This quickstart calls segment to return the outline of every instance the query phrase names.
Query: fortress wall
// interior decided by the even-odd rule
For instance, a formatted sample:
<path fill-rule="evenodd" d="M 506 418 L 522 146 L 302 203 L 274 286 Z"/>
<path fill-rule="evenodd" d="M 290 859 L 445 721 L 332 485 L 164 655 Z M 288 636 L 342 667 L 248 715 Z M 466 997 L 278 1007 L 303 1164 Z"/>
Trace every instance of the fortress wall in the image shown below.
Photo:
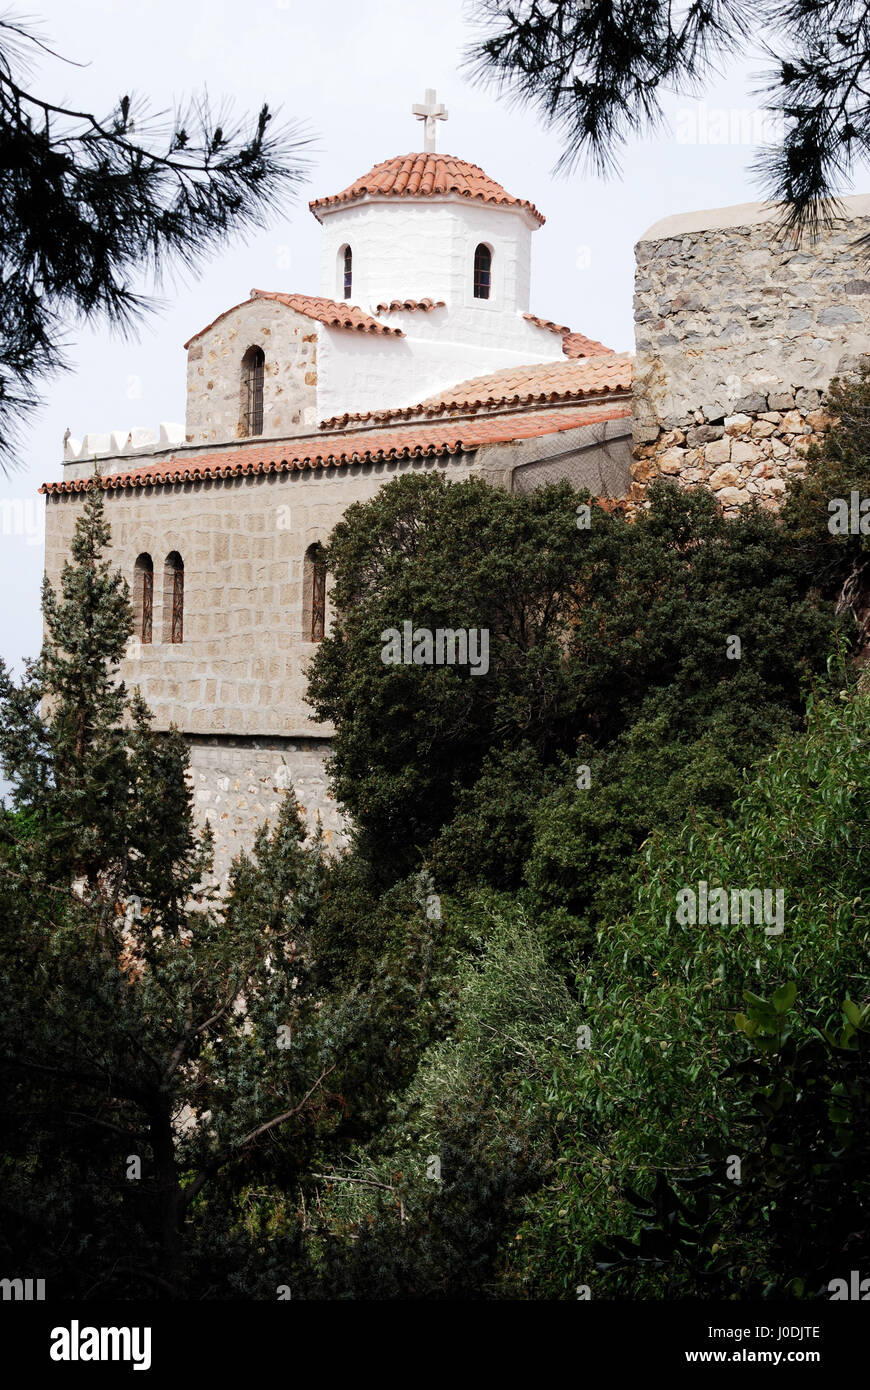
<path fill-rule="evenodd" d="M 814 240 L 779 235 L 775 210 L 758 203 L 665 219 L 647 232 L 636 246 L 635 316 L 637 353 L 633 410 L 634 456 L 631 499 L 640 504 L 647 484 L 661 473 L 686 486 L 708 485 L 728 511 L 755 496 L 767 507 L 775 507 L 789 474 L 802 472 L 807 445 L 820 438 L 828 422 L 821 403 L 831 377 L 853 368 L 870 347 L 870 255 L 858 240 L 870 234 L 870 195 L 843 199 L 842 214 Z"/>

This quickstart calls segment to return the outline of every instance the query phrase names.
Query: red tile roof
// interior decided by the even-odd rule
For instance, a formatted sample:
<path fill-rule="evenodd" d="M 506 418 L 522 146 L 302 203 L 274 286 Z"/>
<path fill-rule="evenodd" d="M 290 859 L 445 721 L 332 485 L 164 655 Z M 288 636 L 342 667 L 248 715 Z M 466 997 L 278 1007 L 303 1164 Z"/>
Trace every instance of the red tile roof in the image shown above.
<path fill-rule="evenodd" d="M 376 307 L 376 312 L 381 313 L 401 311 L 408 311 L 413 312 L 417 310 L 427 312 L 440 307 L 446 307 L 446 301 L 435 301 L 427 297 L 419 300 L 409 299 L 401 300 L 395 299 L 389 302 L 379 303 Z"/>
<path fill-rule="evenodd" d="M 405 336 L 400 328 L 382 324 L 356 306 L 319 296 L 262 291 L 253 289 L 248 299 L 223 312 L 202 330 L 195 334 L 184 344 L 185 350 L 196 340 L 235 310 L 258 299 L 273 300 L 294 310 L 307 317 L 331 327 L 392 336 Z"/>
<path fill-rule="evenodd" d="M 418 198 L 453 194 L 486 203 L 520 208 L 528 212 L 542 225 L 545 219 L 532 203 L 514 197 L 476 166 L 451 155 L 418 152 L 392 158 L 377 165 L 338 194 L 313 200 L 308 206 L 320 221 L 320 211 L 357 201 L 366 196 Z"/>
<path fill-rule="evenodd" d="M 338 416 L 321 422 L 321 429 L 342 429 L 353 423 L 368 421 L 380 423 L 408 418 L 415 415 L 433 415 L 450 411 L 475 412 L 485 409 L 512 407 L 582 399 L 631 390 L 633 362 L 629 356 L 608 352 L 587 359 L 534 364 L 509 368 L 464 381 L 418 403 L 404 408 Z"/>
<path fill-rule="evenodd" d="M 547 320 L 529 312 L 523 313 L 523 318 L 531 322 L 540 327 L 562 335 L 568 334 L 571 330 L 568 326 L 560 325 L 552 321 Z"/>
<path fill-rule="evenodd" d="M 574 333 L 568 327 L 542 318 L 531 313 L 524 313 L 523 318 L 540 327 L 561 335 L 563 340 L 562 349 L 565 356 L 573 359 L 582 358 L 611 353 L 613 350 L 595 340 L 590 339 L 581 333 Z"/>
<path fill-rule="evenodd" d="M 581 333 L 573 332 L 568 332 L 563 335 L 562 350 L 565 356 L 571 359 L 585 358 L 610 353 L 613 349 L 608 348 L 598 341 L 590 339 Z"/>
<path fill-rule="evenodd" d="M 335 440 L 332 447 L 321 438 L 263 441 L 255 445 L 193 452 L 186 456 L 174 453 L 168 458 L 100 478 L 100 489 L 138 488 L 189 481 L 339 466 L 360 462 L 378 462 L 401 458 L 442 456 L 474 451 L 483 444 L 501 443 L 547 435 L 628 416 L 630 409 L 627 403 L 597 410 L 579 406 L 518 414 L 358 432 Z M 92 487 L 92 477 L 43 484 L 39 491 L 48 494 L 83 492 Z"/>
<path fill-rule="evenodd" d="M 426 399 L 421 405 L 424 410 L 454 410 L 530 403 L 593 396 L 619 391 L 629 391 L 632 383 L 632 359 L 627 356 L 609 353 L 578 361 L 562 361 L 507 368 L 479 377 L 469 379 Z"/>

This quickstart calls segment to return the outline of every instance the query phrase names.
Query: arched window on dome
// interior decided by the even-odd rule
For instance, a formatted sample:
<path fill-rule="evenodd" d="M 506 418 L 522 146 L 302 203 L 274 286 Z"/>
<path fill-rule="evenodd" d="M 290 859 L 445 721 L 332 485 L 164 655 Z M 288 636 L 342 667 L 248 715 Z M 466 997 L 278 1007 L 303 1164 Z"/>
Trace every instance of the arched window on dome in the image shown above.
<path fill-rule="evenodd" d="M 473 293 L 475 298 L 486 299 L 490 297 L 491 283 L 492 251 L 488 245 L 481 243 L 476 248 L 474 258 Z"/>
<path fill-rule="evenodd" d="M 167 555 L 164 565 L 163 592 L 163 642 L 178 644 L 183 643 L 184 617 L 184 566 L 182 558 L 178 552 L 173 551 Z"/>
<path fill-rule="evenodd" d="M 352 248 L 348 245 L 345 245 L 340 253 L 341 257 L 342 285 L 344 299 L 350 299 L 352 294 L 353 262 Z"/>
<path fill-rule="evenodd" d="M 265 359 L 263 350 L 258 346 L 250 346 L 243 357 L 241 376 L 241 411 L 240 434 L 245 436 L 262 434 L 264 413 L 263 399 L 264 395 L 264 369 Z"/>
<path fill-rule="evenodd" d="M 144 644 L 152 644 L 153 624 L 153 585 L 154 577 L 153 562 L 150 554 L 142 553 L 136 559 L 134 569 L 133 599 L 134 617 L 134 635 Z"/>
<path fill-rule="evenodd" d="M 326 616 L 326 578 L 327 570 L 323 547 L 319 542 L 308 547 L 305 555 L 303 574 L 303 640 L 314 642 L 321 642 L 325 636 Z"/>

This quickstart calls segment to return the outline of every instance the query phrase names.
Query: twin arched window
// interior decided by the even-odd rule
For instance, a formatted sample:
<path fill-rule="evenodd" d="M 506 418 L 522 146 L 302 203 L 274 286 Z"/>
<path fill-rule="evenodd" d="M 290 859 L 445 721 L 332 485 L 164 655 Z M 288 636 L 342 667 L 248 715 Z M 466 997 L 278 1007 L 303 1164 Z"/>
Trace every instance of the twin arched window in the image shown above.
<path fill-rule="evenodd" d="M 324 639 L 326 626 L 326 558 L 320 542 L 310 545 L 305 553 L 303 571 L 303 641 L 318 642 Z M 180 554 L 174 550 L 168 554 L 164 563 L 162 618 L 162 639 L 164 643 L 181 644 L 184 639 L 184 563 Z M 145 645 L 153 642 L 154 565 L 151 555 L 142 552 L 135 561 L 133 590 L 134 634 Z"/>
<path fill-rule="evenodd" d="M 163 623 L 162 640 L 167 643 L 178 644 L 183 643 L 184 609 L 184 566 L 182 558 L 178 552 L 172 551 L 166 558 L 164 565 L 163 588 Z M 154 570 L 152 557 L 146 553 L 141 553 L 135 561 L 133 590 L 134 634 L 143 644 L 151 644 L 153 640 Z"/>
<path fill-rule="evenodd" d="M 491 286 L 492 252 L 489 246 L 481 242 L 476 248 L 474 257 L 473 294 L 475 298 L 486 299 L 490 298 Z"/>
<path fill-rule="evenodd" d="M 259 346 L 250 346 L 242 358 L 241 411 L 240 434 L 245 435 L 261 435 L 263 431 L 264 409 L 263 403 L 264 391 L 264 373 L 265 359 L 263 351 Z"/>

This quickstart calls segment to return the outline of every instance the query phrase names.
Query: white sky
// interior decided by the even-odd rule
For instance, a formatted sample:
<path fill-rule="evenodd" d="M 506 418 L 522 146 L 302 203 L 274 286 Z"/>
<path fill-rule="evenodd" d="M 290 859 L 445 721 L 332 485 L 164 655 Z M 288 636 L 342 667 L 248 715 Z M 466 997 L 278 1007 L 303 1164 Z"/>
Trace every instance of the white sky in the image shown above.
<path fill-rule="evenodd" d="M 449 120 L 438 127 L 438 148 L 478 164 L 513 194 L 533 201 L 548 221 L 533 237 L 532 310 L 622 350 L 632 350 L 633 244 L 652 222 L 672 213 L 755 200 L 760 195 L 747 170 L 754 150 L 746 143 L 685 143 L 686 111 L 699 112 L 697 103 L 675 96 L 669 102 L 671 128 L 634 143 L 624 157 L 621 177 L 605 182 L 587 176 L 553 177 L 559 146 L 527 115 L 508 108 L 458 75 L 458 63 L 470 33 L 468 7 L 458 0 L 173 0 L 31 0 L 21 8 L 44 19 L 45 35 L 62 55 L 88 65 L 80 70 L 45 57 L 30 84 L 42 97 L 104 113 L 128 90 L 148 96 L 157 110 L 206 85 L 212 98 L 231 97 L 239 111 L 255 112 L 263 100 L 308 124 L 315 138 L 311 182 L 268 232 L 243 245 L 236 243 L 208 265 L 200 280 L 168 288 L 162 310 L 143 326 L 136 342 L 117 341 L 102 327 L 71 332 L 72 371 L 46 384 L 45 404 L 24 437 L 20 470 L 0 481 L 0 498 L 25 502 L 23 534 L 9 534 L 8 510 L 0 527 L 0 654 L 18 670 L 22 656 L 36 655 L 40 640 L 39 588 L 43 563 L 38 484 L 61 476 L 62 436 L 67 425 L 74 435 L 184 420 L 185 341 L 224 309 L 246 298 L 251 288 L 320 292 L 319 225 L 307 210 L 307 199 L 338 191 L 382 159 L 422 148 L 422 128 L 409 109 L 432 86 L 448 107 Z M 758 59 L 716 80 L 703 98 L 707 109 L 754 109 Z"/>

